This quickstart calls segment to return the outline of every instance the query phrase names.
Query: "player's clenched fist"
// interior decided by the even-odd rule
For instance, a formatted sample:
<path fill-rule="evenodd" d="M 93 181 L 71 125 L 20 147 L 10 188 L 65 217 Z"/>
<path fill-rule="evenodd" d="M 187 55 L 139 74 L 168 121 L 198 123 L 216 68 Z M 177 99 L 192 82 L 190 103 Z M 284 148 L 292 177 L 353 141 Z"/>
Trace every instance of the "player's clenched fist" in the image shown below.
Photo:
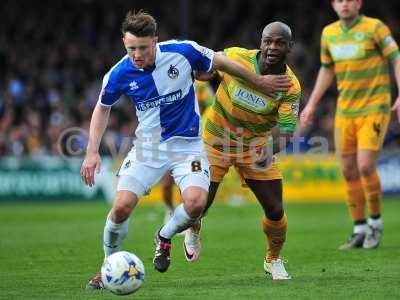
<path fill-rule="evenodd" d="M 309 105 L 307 105 L 303 110 L 300 115 L 300 121 L 302 126 L 310 126 L 312 123 L 315 112 L 315 108 Z"/>
<path fill-rule="evenodd" d="M 257 85 L 258 86 L 263 90 L 265 94 L 273 98 L 277 97 L 276 93 L 279 92 L 287 92 L 292 85 L 292 83 L 290 79 L 287 75 L 266 75 L 262 76 L 259 76 L 259 81 Z"/>

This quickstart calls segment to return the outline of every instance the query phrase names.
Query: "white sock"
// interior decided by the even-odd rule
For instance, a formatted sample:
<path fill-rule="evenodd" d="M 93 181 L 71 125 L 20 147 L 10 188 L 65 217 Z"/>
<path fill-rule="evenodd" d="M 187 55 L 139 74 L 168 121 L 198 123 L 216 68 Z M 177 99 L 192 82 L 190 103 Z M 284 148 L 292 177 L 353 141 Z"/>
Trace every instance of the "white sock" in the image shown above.
<path fill-rule="evenodd" d="M 187 213 L 184 208 L 183 204 L 179 204 L 181 205 L 177 206 L 172 217 L 161 229 L 159 234 L 163 237 L 167 239 L 171 239 L 174 235 L 186 229 L 196 222 L 197 218 L 191 218 Z"/>
<path fill-rule="evenodd" d="M 166 224 L 172 217 L 174 212 L 173 208 L 172 208 L 168 206 L 166 206 L 166 209 L 164 219 L 164 224 Z"/>
<path fill-rule="evenodd" d="M 381 229 L 383 226 L 382 220 L 381 218 L 375 219 L 371 218 L 368 218 L 368 226 L 369 224 L 372 228 L 377 229 Z"/>
<path fill-rule="evenodd" d="M 126 236 L 128 231 L 128 219 L 123 222 L 119 224 L 113 223 L 109 214 L 105 224 L 104 230 L 103 241 L 103 246 L 105 257 L 107 257 L 112 254 L 116 252 L 120 251 L 122 243 Z"/>
<path fill-rule="evenodd" d="M 367 233 L 370 229 L 368 225 L 369 224 L 360 224 L 358 225 L 354 225 L 353 232 L 354 234 L 363 233 Z"/>

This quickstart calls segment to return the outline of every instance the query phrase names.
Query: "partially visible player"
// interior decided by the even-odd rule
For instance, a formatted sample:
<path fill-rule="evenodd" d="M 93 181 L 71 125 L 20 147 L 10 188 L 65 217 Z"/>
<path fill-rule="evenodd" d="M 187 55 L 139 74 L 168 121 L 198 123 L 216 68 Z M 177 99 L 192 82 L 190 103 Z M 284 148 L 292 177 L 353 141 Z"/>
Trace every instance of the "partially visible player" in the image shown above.
<path fill-rule="evenodd" d="M 336 77 L 339 94 L 335 122 L 335 143 L 336 151 L 341 160 L 341 168 L 344 176 L 347 191 L 349 211 L 354 224 L 352 234 L 348 241 L 338 248 L 343 250 L 362 247 L 367 249 L 378 247 L 382 232 L 382 223 L 381 210 L 382 194 L 380 181 L 376 168 L 378 154 L 381 149 L 390 119 L 391 89 L 388 62 L 393 66 L 396 79 L 397 87 L 400 88 L 400 59 L 398 47 L 390 32 L 389 28 L 379 19 L 372 18 L 359 14 L 362 4 L 362 0 L 334 0 L 330 3 L 340 19 L 323 29 L 321 40 L 321 65 L 315 85 L 309 100 L 301 115 L 302 124 L 310 125 L 320 100 L 325 92 Z M 393 107 L 400 118 L 400 100 L 398 96 Z M 365 208 L 366 201 L 368 203 L 369 217 L 366 221 Z"/>
<path fill-rule="evenodd" d="M 166 207 L 165 215 L 164 219 L 164 223 L 167 223 L 172 216 L 175 208 L 173 196 L 173 189 L 174 183 L 173 178 L 168 171 L 163 177 L 160 182 L 162 195 L 162 198 Z M 203 81 L 195 80 L 194 84 L 196 97 L 198 101 L 200 113 L 201 117 L 205 111 L 212 103 L 214 96 L 214 92 L 211 86 L 208 81 Z"/>
<path fill-rule="evenodd" d="M 255 195 L 264 210 L 264 216 L 262 222 L 262 228 L 267 240 L 267 251 L 264 260 L 264 268 L 266 272 L 271 274 L 274 280 L 290 279 L 280 255 L 281 249 L 286 239 L 287 221 L 282 202 L 282 175 L 273 158 L 273 154 L 278 153 L 292 135 L 296 127 L 301 90 L 300 84 L 294 73 L 285 62 L 286 58 L 292 47 L 292 37 L 291 30 L 286 24 L 279 22 L 274 22 L 267 25 L 262 32 L 260 50 L 250 50 L 236 47 L 227 49 L 223 52 L 227 57 L 234 60 L 256 74 L 285 74 L 290 78 L 292 85 L 288 92 L 281 93 L 274 99 L 256 91 L 241 80 L 226 73 L 222 73 L 221 82 L 216 93 L 215 100 L 207 116 L 204 133 L 207 155 L 210 163 L 211 179 L 207 210 L 213 202 L 220 183 L 231 166 L 235 167 L 242 179 Z M 199 255 L 200 241 L 189 229 L 186 234 L 184 243 L 185 253 L 188 259 Z"/>
<path fill-rule="evenodd" d="M 257 76 L 231 60 L 191 41 L 179 41 L 173 40 L 159 43 L 156 34 L 157 21 L 150 15 L 142 12 L 136 13 L 129 12 L 122 25 L 122 40 L 127 53 L 104 77 L 101 92 L 90 122 L 89 139 L 85 158 L 81 168 L 81 176 L 86 185 L 91 186 L 95 184 L 94 171 L 99 172 L 101 164 L 99 146 L 107 124 L 111 108 L 123 94 L 129 97 L 135 107 L 138 120 L 138 126 L 135 133 L 137 138 L 134 146 L 125 159 L 120 169 L 116 196 L 105 223 L 103 238 L 104 253 L 106 257 L 119 250 L 127 233 L 129 218 L 139 199 L 170 170 L 181 191 L 183 203 L 177 206 L 170 221 L 157 232 L 155 239 L 154 267 L 160 272 L 165 272 L 170 264 L 171 237 L 195 223 L 201 215 L 206 205 L 209 185 L 209 169 L 201 133 L 201 124 L 194 89 L 192 75 L 194 71 L 221 70 L 242 78 L 266 93 L 287 89 L 290 85 L 286 76 Z M 99 272 L 86 286 L 90 289 L 102 289 L 101 276 Z"/>

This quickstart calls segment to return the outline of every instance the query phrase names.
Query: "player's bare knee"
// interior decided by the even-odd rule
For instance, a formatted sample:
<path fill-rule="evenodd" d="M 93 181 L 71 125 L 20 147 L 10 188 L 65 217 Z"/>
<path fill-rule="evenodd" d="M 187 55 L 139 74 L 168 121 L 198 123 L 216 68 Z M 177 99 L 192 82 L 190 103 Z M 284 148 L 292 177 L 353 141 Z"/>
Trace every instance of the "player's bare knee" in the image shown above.
<path fill-rule="evenodd" d="M 126 197 L 126 195 L 122 194 L 117 194 L 111 213 L 111 217 L 113 222 L 117 223 L 121 223 L 127 219 L 129 217 L 134 206 L 134 199 L 131 198 L 133 197 Z"/>
<path fill-rule="evenodd" d="M 358 169 L 357 163 L 357 159 L 355 155 L 344 155 L 346 156 L 342 156 L 341 163 L 341 165 L 342 173 L 346 181 L 353 181 L 358 179 L 360 175 Z"/>
<path fill-rule="evenodd" d="M 363 162 L 358 165 L 360 175 L 364 177 L 367 177 L 375 173 L 376 171 L 376 169 L 375 164 L 368 162 Z"/>
<path fill-rule="evenodd" d="M 186 211 L 191 218 L 195 218 L 199 217 L 202 213 L 205 207 L 205 203 L 202 203 L 199 198 L 190 198 L 185 200 L 184 206 Z"/>
<path fill-rule="evenodd" d="M 124 204 L 118 204 L 113 207 L 111 215 L 112 221 L 118 224 L 121 223 L 126 220 L 129 216 L 131 212 L 132 208 L 131 206 Z"/>
<path fill-rule="evenodd" d="M 185 209 L 189 216 L 193 218 L 196 218 L 200 216 L 205 208 L 206 204 L 206 195 L 205 197 L 201 191 L 198 191 L 194 190 L 189 193 L 186 193 L 183 198 L 184 204 Z"/>
<path fill-rule="evenodd" d="M 359 173 L 356 167 L 348 166 L 344 166 L 342 170 L 343 175 L 346 181 L 353 181 L 359 178 Z"/>

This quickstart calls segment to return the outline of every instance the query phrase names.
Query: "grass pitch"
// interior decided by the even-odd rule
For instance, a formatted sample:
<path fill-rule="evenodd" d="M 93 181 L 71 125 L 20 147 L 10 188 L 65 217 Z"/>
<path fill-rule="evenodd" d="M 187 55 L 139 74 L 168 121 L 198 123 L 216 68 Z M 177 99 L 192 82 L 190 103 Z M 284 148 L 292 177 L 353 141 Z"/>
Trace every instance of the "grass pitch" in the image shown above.
<path fill-rule="evenodd" d="M 345 204 L 288 204 L 286 208 L 289 225 L 287 240 L 283 253 L 288 262 L 287 269 L 294 279 L 283 282 L 274 282 L 264 274 L 262 265 L 266 242 L 261 232 L 261 208 L 255 204 L 248 204 L 238 207 L 216 204 L 206 218 L 203 233 L 203 249 L 199 261 L 192 263 L 186 262 L 183 255 L 182 242 L 183 237 L 174 237 L 171 266 L 167 273 L 160 274 L 152 266 L 154 232 L 160 227 L 164 215 L 163 206 L 139 205 L 130 220 L 129 232 L 123 248 L 138 255 L 144 263 L 146 270 L 144 287 L 134 294 L 123 298 L 146 299 L 348 299 L 400 299 L 400 242 L 399 225 L 400 199 L 385 201 L 384 210 L 384 233 L 382 243 L 378 249 L 341 252 L 336 249 L 350 235 L 351 225 Z M 0 299 L 116 299 L 120 297 L 107 292 L 91 292 L 84 289 L 86 283 L 100 267 L 102 259 L 102 234 L 105 217 L 109 207 L 102 202 L 90 203 L 65 202 L 61 203 L 9 203 L 0 205 Z"/>

